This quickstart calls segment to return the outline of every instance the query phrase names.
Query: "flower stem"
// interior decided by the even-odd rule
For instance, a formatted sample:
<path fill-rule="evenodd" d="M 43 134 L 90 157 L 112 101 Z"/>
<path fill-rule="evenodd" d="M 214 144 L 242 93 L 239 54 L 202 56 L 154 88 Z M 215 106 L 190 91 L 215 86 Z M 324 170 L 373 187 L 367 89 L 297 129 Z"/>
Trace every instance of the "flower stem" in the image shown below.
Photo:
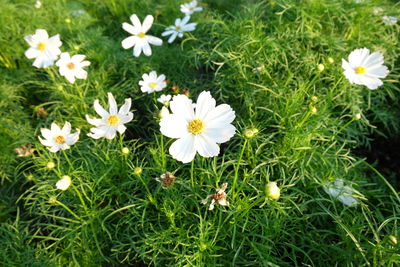
<path fill-rule="evenodd" d="M 194 188 L 194 164 L 195 158 L 194 158 L 191 163 L 190 175 L 191 179 L 192 188 Z"/>
<path fill-rule="evenodd" d="M 61 206 L 71 214 L 72 216 L 81 221 L 82 219 L 77 215 L 70 209 L 64 204 L 61 202 L 57 200 L 56 200 L 55 204 L 56 203 Z"/>
<path fill-rule="evenodd" d="M 66 160 L 72 169 L 73 169 L 73 166 L 70 160 L 69 159 L 68 155 L 66 154 L 65 150 L 62 150 L 64 156 Z"/>
<path fill-rule="evenodd" d="M 233 184 L 232 189 L 233 197 L 234 199 L 236 195 L 235 191 L 237 183 L 239 169 L 242 158 L 248 141 L 248 139 L 245 139 L 244 144 L 243 142 L 242 148 L 240 153 L 239 158 L 236 165 L 235 170 Z"/>

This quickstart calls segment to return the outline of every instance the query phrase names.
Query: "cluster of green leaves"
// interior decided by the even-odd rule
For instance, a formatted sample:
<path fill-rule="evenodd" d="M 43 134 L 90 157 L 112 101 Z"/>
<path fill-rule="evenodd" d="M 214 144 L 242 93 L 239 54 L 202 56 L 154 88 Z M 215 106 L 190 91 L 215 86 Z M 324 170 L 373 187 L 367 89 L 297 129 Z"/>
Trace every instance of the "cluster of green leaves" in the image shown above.
<path fill-rule="evenodd" d="M 183 17 L 179 10 L 180 0 L 155 1 L 102 0 L 80 1 L 43 1 L 40 9 L 33 8 L 34 2 L 0 0 L 0 69 L 2 80 L 0 86 L 0 178 L 0 261 L 8 266 L 86 266 L 139 264 L 189 266 L 292 266 L 371 265 L 394 266 L 400 263 L 399 248 L 390 236 L 399 237 L 400 198 L 396 191 L 375 168 L 351 153 L 353 147 L 370 145 L 370 134 L 393 135 L 399 133 L 399 26 L 385 26 L 380 15 L 373 15 L 373 7 L 382 7 L 386 15 L 400 15 L 397 4 L 387 1 L 364 1 L 359 4 L 349 0 L 201 1 L 204 11 L 193 15 L 192 20 L 198 22 L 197 30 L 175 43 L 153 48 L 153 56 L 134 58 L 131 50 L 123 50 L 120 43 L 127 35 L 120 26 L 135 12 L 141 19 L 152 13 L 156 19 L 150 34 L 157 36 L 178 17 Z M 157 113 L 161 106 L 154 101 L 155 96 L 141 93 L 138 84 L 142 74 L 152 70 L 165 74 L 170 83 L 163 93 L 176 94 L 170 88 L 188 89 L 194 100 L 201 91 L 209 90 L 218 103 L 228 103 L 236 112 L 237 135 L 221 147 L 221 156 L 208 159 L 196 157 L 193 164 L 181 164 L 167 155 L 171 141 L 159 132 Z M 58 74 L 57 68 L 35 69 L 24 55 L 27 45 L 22 38 L 40 28 L 46 29 L 51 36 L 59 33 L 63 42 L 62 51 L 84 54 L 90 62 L 88 79 L 71 84 Z M 94 115 L 93 102 L 96 98 L 105 104 L 107 92 L 112 92 L 120 104 L 124 98 L 131 97 L 134 117 L 125 134 L 112 140 L 93 140 L 86 136 L 90 126 L 85 119 L 85 114 Z M 374 91 L 350 84 L 342 75 L 341 60 L 353 50 L 362 47 L 383 53 L 390 72 L 383 86 Z M 79 142 L 65 152 L 51 153 L 36 140 L 41 127 L 48 128 L 53 120 L 62 125 L 66 120 L 82 131 Z M 321 185 L 337 178 L 343 178 L 357 189 L 360 205 L 348 208 L 325 193 Z M 229 184 L 227 191 L 230 205 L 210 211 L 199 202 L 224 182 Z M 266 199 L 264 187 L 270 181 L 278 181 L 282 197 L 276 201 Z M 37 151 L 29 158 L 16 158 L 12 148 L 31 142 Z M 154 180 L 168 170 L 178 178 L 172 187 L 164 189 Z M 72 186 L 65 192 L 56 189 L 55 184 L 65 174 L 72 178 Z M 254 138 L 248 139 L 240 133 L 252 127 L 260 131 Z M 122 147 L 129 147 L 130 154 L 122 154 Z M 317 64 L 324 64 L 325 71 L 318 71 Z M 48 169 L 47 162 L 55 162 L 55 168 Z M 39 108 L 44 108 L 47 114 L 38 115 Z M 357 113 L 361 113 L 361 120 L 354 120 Z"/>

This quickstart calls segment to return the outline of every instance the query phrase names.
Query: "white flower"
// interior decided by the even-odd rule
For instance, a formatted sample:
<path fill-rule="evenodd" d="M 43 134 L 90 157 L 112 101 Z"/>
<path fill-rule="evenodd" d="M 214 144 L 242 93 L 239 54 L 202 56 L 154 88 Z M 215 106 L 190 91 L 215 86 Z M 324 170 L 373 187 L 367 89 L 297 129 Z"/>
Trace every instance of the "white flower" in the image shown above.
<path fill-rule="evenodd" d="M 84 55 L 75 55 L 71 57 L 70 56 L 68 52 L 65 52 L 60 55 L 60 59 L 56 62 L 56 64 L 59 68 L 60 75 L 65 76 L 65 77 L 69 82 L 74 83 L 75 81 L 75 77 L 78 79 L 86 79 L 87 75 L 87 73 L 83 68 L 83 67 L 91 65 L 89 61 L 82 61 L 86 58 L 85 57 Z"/>
<path fill-rule="evenodd" d="M 197 7 L 197 2 L 196 0 L 192 0 L 194 1 L 184 4 L 183 3 L 180 7 L 181 12 L 188 16 L 194 13 L 195 12 L 201 11 L 204 9 L 201 7 Z"/>
<path fill-rule="evenodd" d="M 109 109 L 109 113 L 99 104 L 99 100 L 96 99 L 94 102 L 94 110 L 102 117 L 99 119 L 92 119 L 86 114 L 86 118 L 88 122 L 97 127 L 90 129 L 91 133 L 87 136 L 97 139 L 104 137 L 108 139 L 113 139 L 116 135 L 116 130 L 121 134 L 125 133 L 126 128 L 123 124 L 130 122 L 133 118 L 133 113 L 129 112 L 131 105 L 131 98 L 125 99 L 125 103 L 121 106 L 118 113 L 118 108 L 115 100 L 112 94 L 108 92 Z"/>
<path fill-rule="evenodd" d="M 373 14 L 376 15 L 377 15 L 383 12 L 384 11 L 383 8 L 379 7 L 374 7 L 373 10 Z"/>
<path fill-rule="evenodd" d="M 147 15 L 142 25 L 136 14 L 132 14 L 130 18 L 133 25 L 127 23 L 123 23 L 122 26 L 123 29 L 133 35 L 133 36 L 128 37 L 122 41 L 122 46 L 124 49 L 128 49 L 134 46 L 133 52 L 134 56 L 138 57 L 142 51 L 147 56 L 151 56 L 152 52 L 150 44 L 158 46 L 162 46 L 162 40 L 159 38 L 150 35 L 146 35 L 146 33 L 151 27 L 153 23 L 154 19 L 152 15 Z"/>
<path fill-rule="evenodd" d="M 227 195 L 225 192 L 226 189 L 228 185 L 227 183 L 224 183 L 221 187 L 216 189 L 216 193 L 214 194 L 209 195 L 203 200 L 200 203 L 204 205 L 207 204 L 209 199 L 211 198 L 212 199 L 210 204 L 209 206 L 209 210 L 213 210 L 216 203 L 223 206 L 229 206 L 229 202 L 226 199 Z"/>
<path fill-rule="evenodd" d="M 216 106 L 216 102 L 209 92 L 204 91 L 199 95 L 195 108 L 191 100 L 186 95 L 180 95 L 174 96 L 173 100 L 170 102 L 171 114 L 161 119 L 160 124 L 160 130 L 162 134 L 168 137 L 178 139 L 170 146 L 169 151 L 173 158 L 182 162 L 187 163 L 193 160 L 197 151 L 202 157 L 213 157 L 218 155 L 220 151 L 219 144 L 226 142 L 235 134 L 235 128 L 231 123 L 235 118 L 235 113 L 229 105 L 223 104 Z"/>
<path fill-rule="evenodd" d="M 388 75 L 388 70 L 386 66 L 383 66 L 384 60 L 382 53 L 376 52 L 370 54 L 370 52 L 366 47 L 361 49 L 357 49 L 351 52 L 348 58 L 349 62 L 342 58 L 342 67 L 345 69 L 344 74 L 351 84 L 355 84 L 364 85 L 371 89 L 376 89 L 384 83 L 379 78 L 384 78 Z"/>
<path fill-rule="evenodd" d="M 56 185 L 57 189 L 62 190 L 64 191 L 68 189 L 71 183 L 71 178 L 69 176 L 65 175 L 58 181 L 57 181 Z"/>
<path fill-rule="evenodd" d="M 336 199 L 336 197 L 339 201 L 348 206 L 354 206 L 358 204 L 358 199 L 357 199 L 353 196 L 354 194 L 354 190 L 352 187 L 344 185 L 344 183 L 342 179 L 336 179 L 334 182 L 328 183 L 323 186 L 324 191 L 331 196 Z"/>
<path fill-rule="evenodd" d="M 170 113 L 169 109 L 165 106 L 164 105 L 161 109 L 161 111 L 159 113 L 159 118 L 161 119 L 169 115 Z"/>
<path fill-rule="evenodd" d="M 172 97 L 171 95 L 166 95 L 162 94 L 158 99 L 157 97 L 157 101 L 163 104 L 163 105 L 168 106 L 170 101 Z"/>
<path fill-rule="evenodd" d="M 182 19 L 178 18 L 175 21 L 175 26 L 168 26 L 162 34 L 162 36 L 166 36 L 170 35 L 169 40 L 168 38 L 168 43 L 172 43 L 176 38 L 177 37 L 182 38 L 184 33 L 185 32 L 189 32 L 195 30 L 197 23 L 191 23 L 187 24 L 190 18 L 190 16 L 186 16 Z"/>
<path fill-rule="evenodd" d="M 34 4 L 35 8 L 39 9 L 40 8 L 42 4 L 41 1 L 37 0 L 39 1 L 36 1 L 35 6 Z"/>
<path fill-rule="evenodd" d="M 141 87 L 141 91 L 145 93 L 146 92 L 149 94 L 155 91 L 160 91 L 166 87 L 167 85 L 165 80 L 166 78 L 164 74 L 159 75 L 158 77 L 156 71 L 152 71 L 148 74 L 143 74 L 142 76 L 142 80 L 138 82 Z"/>
<path fill-rule="evenodd" d="M 388 25 L 392 26 L 397 24 L 397 17 L 395 16 L 383 16 L 382 18 L 385 24 Z"/>
<path fill-rule="evenodd" d="M 50 152 L 56 152 L 60 150 L 64 150 L 69 149 L 71 145 L 75 144 L 79 138 L 80 131 L 78 128 L 76 133 L 71 133 L 71 124 L 66 121 L 62 129 L 54 122 L 51 125 L 51 129 L 42 128 L 41 133 L 44 138 L 43 140 L 39 135 L 38 137 L 40 142 L 44 145 L 48 147 Z"/>
<path fill-rule="evenodd" d="M 25 56 L 29 59 L 35 58 L 33 65 L 38 68 L 42 68 L 47 67 L 53 65 L 55 61 L 61 53 L 61 50 L 58 48 L 62 45 L 59 34 L 56 35 L 49 38 L 47 31 L 43 29 L 37 29 L 34 35 L 28 35 L 24 37 L 25 41 L 32 47 L 25 51 Z"/>

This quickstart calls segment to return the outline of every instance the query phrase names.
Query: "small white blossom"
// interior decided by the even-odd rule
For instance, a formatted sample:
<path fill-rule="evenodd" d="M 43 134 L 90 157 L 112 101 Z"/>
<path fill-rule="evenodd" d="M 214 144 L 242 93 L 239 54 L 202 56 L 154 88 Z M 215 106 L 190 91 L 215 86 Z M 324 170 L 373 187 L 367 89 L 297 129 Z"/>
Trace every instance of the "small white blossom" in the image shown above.
<path fill-rule="evenodd" d="M 58 189 L 64 191 L 68 189 L 71 183 L 71 178 L 69 176 L 65 175 L 58 181 L 57 180 L 56 187 Z"/>
<path fill-rule="evenodd" d="M 32 47 L 25 51 L 25 56 L 29 59 L 35 58 L 33 65 L 38 68 L 44 68 L 53 65 L 55 61 L 61 53 L 61 50 L 58 48 L 62 45 L 59 34 L 56 35 L 49 38 L 47 31 L 43 29 L 37 29 L 34 35 L 28 35 L 24 37 L 25 41 Z"/>
<path fill-rule="evenodd" d="M 65 76 L 65 77 L 70 83 L 74 83 L 75 82 L 75 78 L 80 79 L 86 79 L 87 75 L 87 73 L 83 68 L 83 67 L 91 65 L 89 61 L 84 61 L 85 57 L 84 55 L 75 55 L 71 57 L 70 56 L 68 52 L 65 52 L 60 55 L 60 59 L 56 62 L 56 64 L 59 68 L 60 75 Z"/>
<path fill-rule="evenodd" d="M 142 51 L 147 56 L 151 56 L 152 52 L 150 44 L 158 46 L 162 46 L 162 40 L 159 38 L 145 34 L 151 27 L 153 23 L 154 19 L 152 15 L 147 15 L 142 24 L 136 14 L 132 14 L 130 18 L 133 25 L 126 23 L 122 23 L 122 28 L 129 33 L 133 35 L 124 39 L 122 42 L 122 46 L 124 49 L 128 49 L 134 46 L 133 53 L 135 57 L 139 57 Z"/>
<path fill-rule="evenodd" d="M 39 1 L 36 1 L 35 6 L 34 4 L 35 8 L 39 9 L 42 5 L 41 1 L 37 0 Z"/>
<path fill-rule="evenodd" d="M 163 106 L 160 111 L 159 114 L 159 118 L 161 118 L 161 119 L 169 115 L 170 113 L 169 109 L 165 106 Z"/>
<path fill-rule="evenodd" d="M 187 24 L 190 18 L 189 16 L 185 16 L 183 19 L 177 18 L 175 21 L 175 26 L 168 26 L 162 34 L 162 36 L 166 36 L 170 35 L 169 40 L 168 38 L 168 43 L 172 43 L 176 38 L 177 37 L 182 38 L 184 34 L 184 32 L 189 32 L 195 30 L 197 23 L 191 23 Z"/>
<path fill-rule="evenodd" d="M 178 139 L 169 147 L 169 153 L 173 158 L 182 162 L 187 163 L 193 160 L 197 152 L 204 157 L 213 157 L 218 155 L 220 151 L 219 144 L 226 142 L 235 134 L 236 128 L 231 124 L 235 117 L 235 113 L 229 105 L 223 104 L 216 106 L 216 102 L 209 92 L 203 91 L 199 96 L 195 107 L 190 99 L 184 95 L 175 95 L 170 103 L 170 108 L 172 113 L 161 119 L 160 124 L 160 130 L 162 134 L 168 137 Z"/>
<path fill-rule="evenodd" d="M 91 119 L 87 114 L 86 117 L 87 121 L 96 127 L 89 130 L 92 132 L 87 135 L 92 138 L 97 139 L 104 137 L 108 139 L 113 139 L 116 135 L 117 130 L 121 134 L 125 133 L 126 127 L 123 125 L 129 122 L 133 119 L 133 113 L 129 112 L 131 105 L 131 98 L 125 99 L 125 102 L 118 111 L 118 107 L 114 98 L 112 94 L 108 92 L 109 108 L 109 113 L 99 104 L 99 100 L 96 99 L 94 102 L 94 110 L 102 117 L 99 119 Z"/>
<path fill-rule="evenodd" d="M 203 10 L 203 8 L 201 7 L 197 7 L 197 2 L 198 1 L 194 0 L 190 2 L 185 4 L 182 4 L 180 7 L 181 12 L 188 16 L 194 13 L 194 12 L 198 12 Z"/>
<path fill-rule="evenodd" d="M 170 101 L 172 97 L 171 95 L 166 95 L 162 94 L 158 99 L 157 97 L 157 101 L 166 106 L 168 106 Z"/>
<path fill-rule="evenodd" d="M 382 18 L 383 22 L 387 25 L 392 26 L 397 24 L 397 17 L 395 16 L 383 16 Z"/>
<path fill-rule="evenodd" d="M 43 140 L 39 135 L 38 137 L 39 141 L 45 146 L 49 147 L 49 152 L 56 152 L 60 150 L 64 150 L 69 149 L 71 145 L 75 144 L 79 138 L 80 131 L 78 128 L 76 133 L 71 133 L 71 124 L 66 121 L 62 129 L 54 122 L 51 125 L 51 129 L 42 128 L 41 133 L 44 138 Z"/>
<path fill-rule="evenodd" d="M 142 75 L 142 80 L 138 82 L 141 87 L 141 91 L 149 94 L 156 91 L 160 91 L 166 87 L 167 85 L 165 80 L 166 78 L 164 74 L 159 75 L 158 77 L 156 71 L 152 71 L 148 74 L 146 74 L 146 73 Z"/>
<path fill-rule="evenodd" d="M 348 62 L 344 59 L 342 59 L 342 67 L 345 71 L 344 70 L 344 74 L 351 84 L 355 84 L 364 85 L 370 89 L 376 89 L 384 83 L 379 78 L 385 78 L 388 73 L 388 68 L 383 65 L 384 61 L 383 55 L 378 52 L 370 53 L 369 49 L 365 48 L 361 49 L 357 49 L 351 52 L 348 58 Z"/>
<path fill-rule="evenodd" d="M 344 181 L 341 179 L 337 179 L 333 182 L 331 182 L 324 185 L 323 188 L 325 192 L 334 198 L 337 199 L 345 205 L 350 206 L 354 206 L 358 204 L 358 199 L 354 197 L 354 190 L 351 186 L 344 185 Z"/>
<path fill-rule="evenodd" d="M 374 15 L 377 15 L 383 12 L 384 11 L 383 8 L 379 7 L 374 7 L 372 12 L 373 12 Z"/>
<path fill-rule="evenodd" d="M 200 203 L 204 205 L 207 204 L 209 199 L 211 198 L 211 202 L 209 206 L 209 210 L 213 210 L 216 203 L 217 204 L 224 206 L 229 206 L 229 203 L 226 198 L 227 198 L 227 193 L 226 195 L 225 191 L 228 185 L 227 183 L 224 183 L 221 187 L 216 189 L 216 193 L 214 194 L 209 195 L 203 200 Z"/>

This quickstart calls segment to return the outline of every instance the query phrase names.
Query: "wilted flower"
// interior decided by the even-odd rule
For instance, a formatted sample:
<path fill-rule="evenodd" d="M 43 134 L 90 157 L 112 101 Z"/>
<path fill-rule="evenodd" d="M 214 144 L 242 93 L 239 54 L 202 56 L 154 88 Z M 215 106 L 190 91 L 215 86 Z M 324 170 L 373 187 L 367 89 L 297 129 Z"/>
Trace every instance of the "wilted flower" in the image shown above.
<path fill-rule="evenodd" d="M 324 191 L 331 196 L 336 199 L 336 197 L 339 201 L 348 206 L 354 206 L 358 204 L 358 199 L 353 196 L 354 192 L 354 190 L 351 186 L 344 185 L 344 181 L 341 179 L 337 179 L 333 182 L 328 183 L 323 186 Z"/>
<path fill-rule="evenodd" d="M 165 80 L 166 78 L 164 74 L 159 75 L 158 77 L 156 71 L 152 71 L 148 74 L 146 74 L 146 73 L 142 75 L 142 80 L 138 82 L 141 87 L 141 91 L 149 94 L 156 91 L 160 91 L 166 87 L 167 85 Z"/>
<path fill-rule="evenodd" d="M 178 85 L 173 85 L 171 88 L 172 91 L 176 93 L 180 92 L 178 91 L 180 90 Z"/>
<path fill-rule="evenodd" d="M 388 25 L 392 26 L 397 24 L 397 17 L 395 16 L 383 16 L 382 19 L 385 24 Z"/>
<path fill-rule="evenodd" d="M 83 68 L 83 67 L 91 65 L 89 61 L 82 61 L 86 58 L 85 57 L 84 55 L 75 55 L 71 57 L 70 56 L 68 52 L 65 52 L 60 55 L 60 59 L 56 62 L 56 64 L 59 68 L 60 75 L 65 76 L 65 77 L 69 82 L 73 83 L 75 82 L 75 78 L 80 79 L 86 79 L 87 75 L 87 73 Z"/>
<path fill-rule="evenodd" d="M 16 154 L 17 152 L 17 157 L 27 157 L 31 155 L 31 154 L 36 150 L 32 148 L 32 144 L 28 144 L 28 146 L 22 145 L 21 146 L 21 147 L 16 148 L 13 150 Z"/>
<path fill-rule="evenodd" d="M 87 135 L 93 138 L 98 139 L 104 137 L 108 139 L 113 139 L 116 135 L 117 130 L 121 134 L 125 133 L 126 127 L 123 125 L 129 122 L 133 119 L 133 113 L 129 112 L 131 105 L 131 98 L 125 99 L 125 102 L 118 111 L 118 107 L 112 93 L 108 92 L 109 109 L 109 113 L 99 104 L 99 100 L 96 99 L 94 102 L 94 108 L 98 115 L 102 117 L 99 119 L 91 119 L 87 114 L 86 117 L 87 121 L 96 127 L 89 130 L 92 132 Z"/>
<path fill-rule="evenodd" d="M 170 101 L 172 97 L 171 95 L 166 95 L 162 94 L 158 99 L 157 97 L 157 101 L 163 104 L 163 105 L 168 106 Z"/>
<path fill-rule="evenodd" d="M 213 157 L 218 155 L 220 151 L 219 144 L 226 142 L 234 135 L 236 129 L 231 123 L 235 118 L 235 113 L 229 105 L 223 104 L 216 106 L 216 102 L 209 92 L 204 91 L 199 95 L 195 108 L 191 100 L 187 96 L 181 95 L 174 96 L 172 101 L 170 102 L 170 106 L 172 113 L 160 120 L 160 130 L 162 134 L 168 137 L 178 139 L 169 147 L 169 152 L 173 158 L 182 162 L 187 163 L 193 160 L 197 151 L 202 157 Z"/>
<path fill-rule="evenodd" d="M 127 49 L 134 47 L 133 53 L 137 58 L 142 52 L 147 56 L 151 56 L 152 52 L 150 44 L 158 46 L 162 46 L 162 40 L 159 38 L 150 35 L 146 35 L 146 33 L 151 27 L 153 23 L 154 19 L 152 15 L 147 15 L 142 24 L 136 14 L 132 14 L 130 18 L 133 25 L 126 23 L 122 23 L 122 28 L 129 33 L 133 35 L 124 39 L 122 42 L 122 48 Z"/>
<path fill-rule="evenodd" d="M 71 133 L 71 124 L 66 121 L 62 129 L 54 122 L 51 124 L 51 129 L 41 128 L 41 132 L 44 139 L 38 136 L 40 142 L 44 145 L 48 147 L 50 152 L 56 152 L 60 150 L 64 150 L 69 149 L 71 145 L 75 144 L 79 138 L 80 131 L 78 128 L 76 133 Z"/>
<path fill-rule="evenodd" d="M 182 90 L 182 94 L 188 97 L 190 96 L 190 94 L 189 90 L 187 90 L 186 88 Z"/>
<path fill-rule="evenodd" d="M 37 111 L 38 115 L 42 118 L 47 118 L 48 115 L 46 111 L 43 107 L 40 107 Z"/>
<path fill-rule="evenodd" d="M 156 181 L 161 183 L 161 184 L 163 188 L 167 188 L 171 186 L 174 182 L 176 178 L 174 175 L 168 172 L 166 172 L 159 177 L 161 178 L 155 178 Z"/>
<path fill-rule="evenodd" d="M 190 2 L 185 4 L 182 4 L 180 7 L 181 12 L 188 16 L 194 13 L 194 12 L 198 12 L 203 10 L 203 8 L 201 7 L 197 7 L 197 2 L 198 1 L 194 0 Z"/>
<path fill-rule="evenodd" d="M 37 29 L 34 35 L 28 35 L 24 37 L 25 41 L 32 47 L 25 51 L 25 56 L 29 59 L 35 58 L 33 65 L 38 68 L 42 68 L 47 67 L 53 65 L 55 61 L 61 53 L 61 50 L 58 48 L 62 45 L 59 34 L 56 35 L 49 38 L 47 31 L 43 29 Z"/>
<path fill-rule="evenodd" d="M 63 178 L 59 180 L 56 184 L 57 189 L 65 191 L 66 190 L 67 190 L 71 183 L 71 178 L 68 176 L 66 175 L 61 177 Z"/>
<path fill-rule="evenodd" d="M 197 23 L 191 23 L 187 24 L 190 18 L 190 16 L 186 16 L 182 19 L 178 18 L 175 21 L 175 26 L 168 26 L 162 34 L 162 36 L 166 36 L 170 35 L 169 40 L 168 38 L 168 43 L 172 43 L 176 38 L 177 37 L 182 38 L 184 34 L 184 32 L 189 32 L 195 30 Z"/>
<path fill-rule="evenodd" d="M 203 200 L 200 203 L 204 205 L 207 204 L 209 199 L 211 198 L 211 202 L 209 206 L 209 210 L 213 210 L 216 203 L 223 206 L 229 206 L 229 203 L 226 198 L 227 198 L 227 193 L 226 195 L 225 191 L 228 185 L 227 183 L 224 183 L 221 187 L 216 189 L 216 193 L 214 194 L 209 195 Z"/>
<path fill-rule="evenodd" d="M 384 83 L 379 78 L 385 78 L 388 73 L 388 68 L 385 66 L 383 66 L 384 60 L 382 53 L 376 52 L 370 54 L 370 52 L 366 47 L 361 49 L 357 49 L 350 53 L 349 58 L 348 57 L 349 62 L 342 58 L 342 67 L 345 69 L 344 74 L 351 84 L 357 84 L 366 86 L 370 89 L 376 89 Z"/>
<path fill-rule="evenodd" d="M 276 182 L 270 182 L 266 185 L 265 189 L 267 197 L 268 197 L 275 200 L 279 199 L 280 195 L 280 188 L 278 187 Z"/>

